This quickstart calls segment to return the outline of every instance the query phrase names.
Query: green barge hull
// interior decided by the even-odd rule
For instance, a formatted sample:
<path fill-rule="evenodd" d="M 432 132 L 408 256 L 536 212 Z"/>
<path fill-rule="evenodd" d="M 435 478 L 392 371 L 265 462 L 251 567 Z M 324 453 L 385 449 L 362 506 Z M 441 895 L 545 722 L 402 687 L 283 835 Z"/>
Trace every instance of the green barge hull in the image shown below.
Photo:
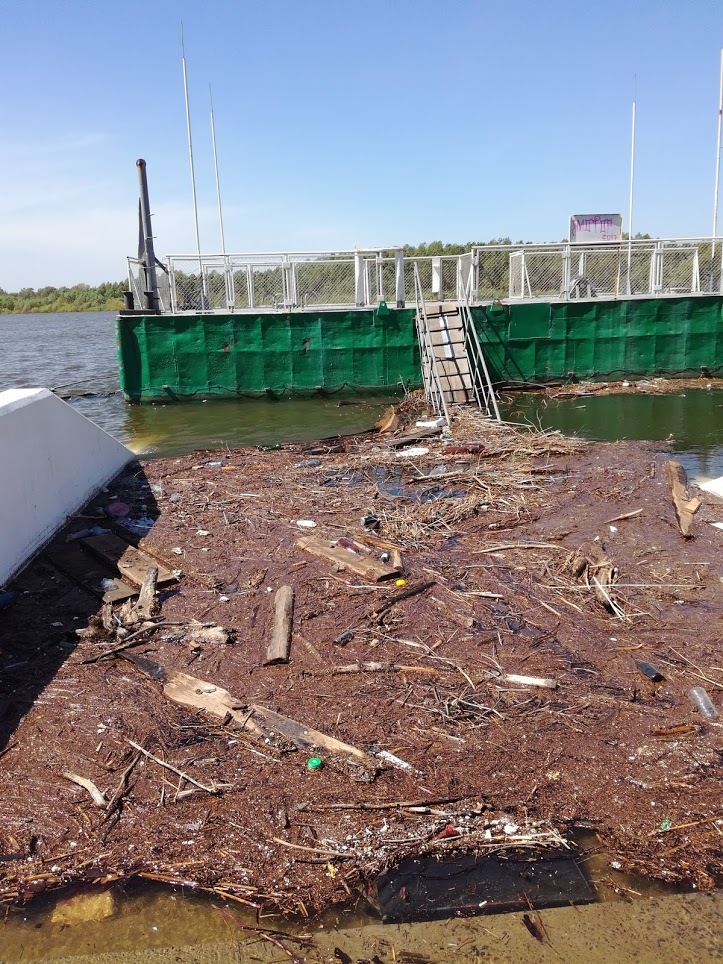
<path fill-rule="evenodd" d="M 120 381 L 125 398 L 134 404 L 159 400 L 345 391 L 358 392 L 419 387 L 422 382 L 414 308 L 391 309 L 373 309 L 252 313 L 153 314 L 123 313 L 117 322 Z M 473 306 L 472 315 L 493 381 L 499 384 L 541 383 L 573 379 L 593 380 L 722 373 L 723 369 L 723 295 L 519 302 Z"/>

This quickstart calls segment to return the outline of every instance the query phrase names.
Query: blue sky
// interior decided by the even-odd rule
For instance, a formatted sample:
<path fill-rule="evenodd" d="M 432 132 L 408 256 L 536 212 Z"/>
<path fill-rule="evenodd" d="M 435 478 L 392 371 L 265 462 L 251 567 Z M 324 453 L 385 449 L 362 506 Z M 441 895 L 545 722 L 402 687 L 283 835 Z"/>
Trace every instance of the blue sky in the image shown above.
<path fill-rule="evenodd" d="M 220 250 L 208 115 L 208 83 L 213 86 L 228 251 L 337 249 L 436 240 L 464 242 L 502 236 L 533 241 L 564 238 L 569 213 L 621 212 L 627 217 L 632 88 L 636 73 L 638 116 L 634 228 L 660 236 L 709 235 L 711 230 L 723 4 L 718 0 L 556 0 L 512 3 L 459 0 L 274 1 L 192 0 L 3 0 L 0 4 L 0 288 L 120 279 L 137 240 L 135 159 L 143 155 L 148 163 L 158 253 L 187 253 L 195 250 L 180 59 L 180 20 L 185 28 L 203 250 Z"/>

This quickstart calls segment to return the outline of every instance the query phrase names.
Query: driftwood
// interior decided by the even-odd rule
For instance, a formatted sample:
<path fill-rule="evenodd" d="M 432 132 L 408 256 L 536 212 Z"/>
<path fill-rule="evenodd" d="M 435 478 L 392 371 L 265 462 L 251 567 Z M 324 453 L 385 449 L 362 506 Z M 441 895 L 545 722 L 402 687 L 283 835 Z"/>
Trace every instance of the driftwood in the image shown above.
<path fill-rule="evenodd" d="M 63 771 L 62 776 L 66 779 L 85 789 L 90 795 L 96 805 L 101 808 L 106 808 L 107 801 L 105 796 L 92 781 L 69 771 Z"/>
<path fill-rule="evenodd" d="M 137 602 L 135 606 L 135 613 L 141 620 L 150 620 L 153 616 L 155 608 L 155 596 L 158 577 L 158 566 L 153 566 L 148 568 L 145 574 Z"/>
<path fill-rule="evenodd" d="M 382 563 L 370 556 L 359 555 L 345 548 L 337 546 L 328 541 L 316 536 L 312 536 L 297 540 L 296 547 L 316 557 L 324 559 L 361 576 L 369 582 L 378 582 L 392 578 L 400 574 L 400 568 Z"/>
<path fill-rule="evenodd" d="M 234 721 L 244 729 L 263 739 L 273 741 L 279 737 L 292 743 L 299 749 L 307 750 L 322 748 L 332 754 L 350 757 L 372 769 L 376 769 L 376 763 L 368 753 L 257 704 L 246 704 L 221 687 L 177 670 L 168 670 L 146 657 L 126 654 L 126 658 L 135 664 L 147 675 L 162 682 L 164 695 L 171 701 L 183 706 L 201 710 L 224 721 Z"/>
<path fill-rule="evenodd" d="M 141 757 L 141 753 L 137 752 L 129 764 L 123 772 L 116 788 L 109 800 L 106 809 L 106 813 L 104 820 L 109 819 L 120 806 L 123 798 L 128 791 L 128 779 L 132 771 L 137 764 Z"/>
<path fill-rule="evenodd" d="M 213 795 L 219 795 L 220 789 L 216 787 L 209 787 L 199 782 L 179 769 L 155 756 L 135 742 L 129 739 L 128 743 L 136 749 L 140 753 L 160 766 L 168 770 L 197 787 Z"/>
<path fill-rule="evenodd" d="M 390 448 L 397 449 L 422 441 L 432 438 L 441 434 L 443 428 L 439 427 L 425 429 L 419 429 L 411 434 L 393 439 L 389 441 Z"/>
<path fill-rule="evenodd" d="M 396 431 L 399 428 L 400 420 L 393 406 L 390 406 L 375 424 L 375 426 L 382 434 Z"/>
<path fill-rule="evenodd" d="M 594 589 L 595 595 L 599 602 L 608 610 L 616 615 L 620 616 L 622 612 L 615 602 L 611 594 L 613 584 L 617 578 L 617 569 L 596 541 L 581 545 L 573 555 L 570 565 L 573 576 L 578 579 L 583 579 L 588 586 Z"/>
<path fill-rule="evenodd" d="M 274 603 L 274 614 L 272 636 L 267 649 L 267 654 L 263 665 L 272 665 L 289 662 L 293 618 L 294 596 L 293 588 L 289 586 L 282 586 L 276 593 Z"/>
<path fill-rule="evenodd" d="M 679 462 L 670 460 L 665 463 L 664 468 L 670 491 L 680 532 L 686 538 L 692 538 L 691 528 L 694 516 L 701 504 L 698 498 L 689 499 L 687 492 L 687 478 L 684 468 Z"/>
<path fill-rule="evenodd" d="M 370 618 L 375 619 L 399 602 L 419 594 L 430 588 L 436 584 L 434 580 L 430 580 L 395 594 L 389 598 L 382 604 L 369 614 Z"/>
<path fill-rule="evenodd" d="M 122 539 L 114 535 L 103 535 L 86 538 L 80 541 L 95 556 L 108 565 L 117 569 L 121 576 L 128 579 L 132 583 L 142 586 L 149 567 L 156 565 L 158 569 L 157 583 L 161 585 L 178 581 L 172 572 L 157 564 L 148 554 L 130 545 Z"/>

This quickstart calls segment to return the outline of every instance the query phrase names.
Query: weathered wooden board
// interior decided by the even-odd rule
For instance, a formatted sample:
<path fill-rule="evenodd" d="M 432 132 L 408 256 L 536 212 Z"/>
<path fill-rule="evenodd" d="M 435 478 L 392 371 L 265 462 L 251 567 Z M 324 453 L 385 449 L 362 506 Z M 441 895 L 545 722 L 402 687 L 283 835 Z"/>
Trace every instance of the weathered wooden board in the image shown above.
<path fill-rule="evenodd" d="M 133 662 L 154 678 L 161 678 L 163 682 L 163 693 L 169 700 L 183 706 L 201 710 L 220 719 L 231 719 L 240 724 L 247 730 L 263 738 L 281 737 L 303 750 L 322 748 L 333 754 L 351 757 L 371 767 L 377 766 L 372 757 L 363 750 L 343 742 L 258 704 L 245 704 L 223 688 L 180 671 L 164 669 L 146 658 L 130 657 Z"/>
<path fill-rule="evenodd" d="M 48 557 L 53 565 L 97 598 L 102 599 L 105 604 L 122 601 L 138 594 L 138 588 L 128 584 L 119 578 L 117 568 L 103 564 L 84 551 L 76 541 L 71 543 L 53 545 L 48 551 Z M 102 586 L 103 579 L 114 579 L 116 589 L 105 591 Z"/>
<path fill-rule="evenodd" d="M 152 567 L 158 567 L 157 585 L 161 585 L 176 581 L 176 577 L 146 553 L 132 546 L 117 536 L 111 535 L 94 536 L 81 540 L 82 544 L 100 560 L 113 567 L 125 578 L 134 584 L 140 587 L 143 583 L 147 570 Z"/>
<path fill-rule="evenodd" d="M 345 548 L 337 546 L 328 541 L 316 536 L 311 536 L 297 540 L 296 547 L 318 558 L 324 559 L 348 570 L 364 578 L 370 582 L 378 582 L 398 576 L 402 570 L 398 567 L 385 564 L 371 556 L 358 555 Z"/>

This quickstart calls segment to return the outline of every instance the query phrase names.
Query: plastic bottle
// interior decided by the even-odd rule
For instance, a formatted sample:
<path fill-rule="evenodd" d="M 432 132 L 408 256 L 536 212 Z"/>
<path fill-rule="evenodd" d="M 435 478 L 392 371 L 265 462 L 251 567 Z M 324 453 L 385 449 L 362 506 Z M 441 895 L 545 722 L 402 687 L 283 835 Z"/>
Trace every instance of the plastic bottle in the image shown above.
<path fill-rule="evenodd" d="M 688 690 L 688 696 L 690 700 L 703 716 L 709 719 L 717 719 L 720 715 L 713 705 L 706 691 L 703 687 L 697 686 Z"/>

